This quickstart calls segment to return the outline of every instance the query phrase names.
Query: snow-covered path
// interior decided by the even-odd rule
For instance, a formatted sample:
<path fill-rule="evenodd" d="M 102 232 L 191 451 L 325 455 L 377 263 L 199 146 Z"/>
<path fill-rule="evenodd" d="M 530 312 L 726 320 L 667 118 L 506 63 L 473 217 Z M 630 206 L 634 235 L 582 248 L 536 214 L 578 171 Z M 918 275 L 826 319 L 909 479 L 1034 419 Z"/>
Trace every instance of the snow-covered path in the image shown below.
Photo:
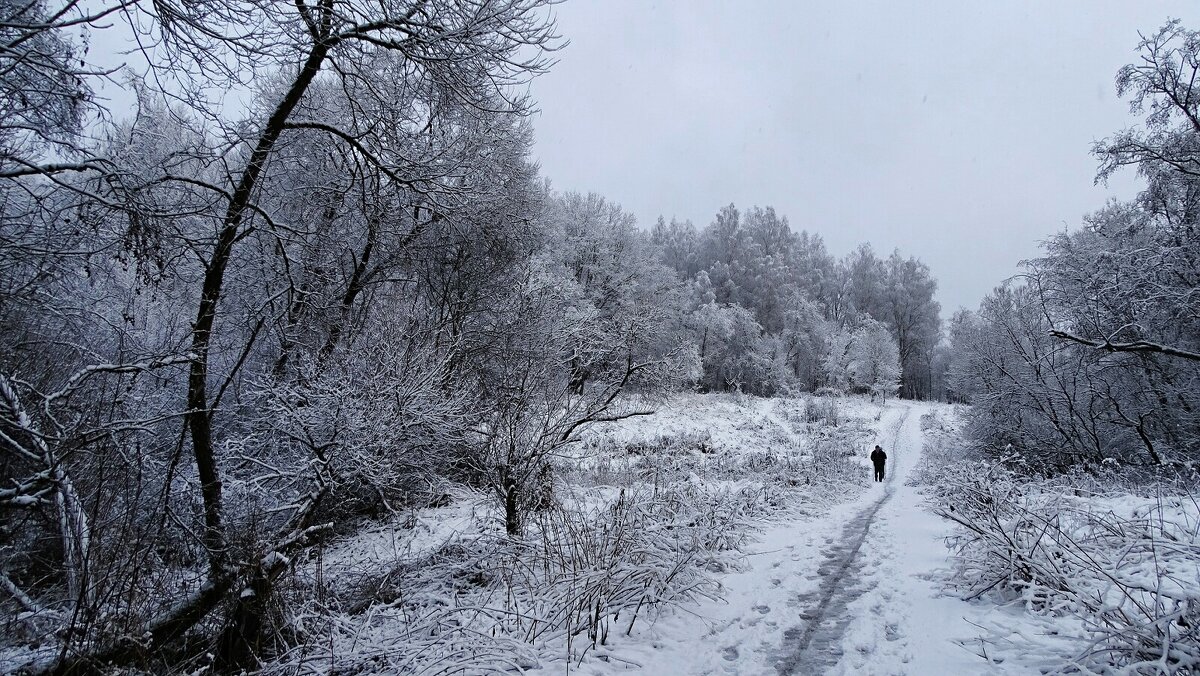
<path fill-rule="evenodd" d="M 878 441 L 889 452 L 889 477 L 862 497 L 822 514 L 798 514 L 767 529 L 747 557 L 746 569 L 723 577 L 725 598 L 661 619 L 640 638 L 571 669 L 575 673 L 718 674 L 965 674 L 994 673 L 994 668 L 955 642 L 972 638 L 982 609 L 941 593 L 931 574 L 947 565 L 944 541 L 949 526 L 921 506 L 921 496 L 905 481 L 919 460 L 923 442 L 920 421 L 926 406 L 894 401 L 883 413 Z"/>
<path fill-rule="evenodd" d="M 944 538 L 950 533 L 950 524 L 925 509 L 918 491 L 906 481 L 919 461 L 924 441 L 919 420 L 928 408 L 910 404 L 908 415 L 896 429 L 889 461 L 893 466 L 886 490 L 892 497 L 875 515 L 860 552 L 861 572 L 853 582 L 862 590 L 847 606 L 846 626 L 840 641 L 841 655 L 824 673 L 841 674 L 973 674 L 996 673 L 995 669 L 960 645 L 958 641 L 968 641 L 978 633 L 974 623 L 990 610 L 942 593 L 934 573 L 948 565 Z M 822 673 L 814 670 L 793 673 Z"/>
<path fill-rule="evenodd" d="M 886 476 L 881 495 L 872 493 L 874 500 L 845 523 L 839 538 L 827 544 L 823 560 L 817 570 L 818 587 L 813 593 L 800 596 L 794 604 L 800 611 L 800 624 L 785 631 L 782 654 L 775 665 L 779 674 L 804 674 L 823 673 L 836 665 L 844 654 L 843 638 L 852 618 L 848 605 L 865 592 L 863 584 L 864 568 L 868 562 L 861 552 L 878 514 L 895 494 L 894 471 Z M 890 459 L 894 468 L 900 456 L 896 442 L 899 431 L 912 413 L 906 408 L 890 427 Z M 887 636 L 894 640 L 896 633 L 893 628 Z"/>

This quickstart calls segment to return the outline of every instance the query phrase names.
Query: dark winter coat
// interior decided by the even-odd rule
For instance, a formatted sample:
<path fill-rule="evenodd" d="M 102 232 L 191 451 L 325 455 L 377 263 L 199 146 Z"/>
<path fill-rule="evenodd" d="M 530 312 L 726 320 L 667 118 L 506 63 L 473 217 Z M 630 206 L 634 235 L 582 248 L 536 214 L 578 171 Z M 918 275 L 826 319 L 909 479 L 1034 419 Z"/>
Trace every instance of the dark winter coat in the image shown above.
<path fill-rule="evenodd" d="M 885 463 L 887 456 L 885 452 L 879 447 L 872 451 L 870 457 L 871 461 L 877 466 L 881 466 Z"/>

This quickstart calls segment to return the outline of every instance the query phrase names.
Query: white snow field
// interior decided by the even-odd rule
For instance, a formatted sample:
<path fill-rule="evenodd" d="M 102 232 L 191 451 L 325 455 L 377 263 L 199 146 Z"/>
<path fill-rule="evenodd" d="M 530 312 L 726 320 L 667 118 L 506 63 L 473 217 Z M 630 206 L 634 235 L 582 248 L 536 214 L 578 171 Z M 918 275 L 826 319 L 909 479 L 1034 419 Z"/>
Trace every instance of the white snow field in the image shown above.
<path fill-rule="evenodd" d="M 515 549 L 502 534 L 492 497 L 462 488 L 445 507 L 424 509 L 326 546 L 317 563 L 300 577 L 317 578 L 342 600 L 331 621 L 314 619 L 311 631 L 325 643 L 283 656 L 265 671 L 272 674 L 360 673 L 713 674 L 999 674 L 1035 672 L 1010 653 L 1003 661 L 978 642 L 982 627 L 1028 627 L 1020 611 L 984 602 L 968 603 L 947 591 L 949 522 L 929 512 L 917 487 L 907 482 L 923 453 L 922 414 L 949 406 L 894 401 L 879 405 L 862 398 L 765 398 L 693 394 L 672 398 L 653 415 L 594 428 L 571 457 L 559 458 L 556 498 L 578 517 L 561 525 L 578 533 L 570 552 L 552 547 L 553 563 L 533 549 Z M 867 456 L 877 442 L 889 454 L 887 481 L 874 484 Z M 556 535 L 534 531 L 534 540 Z"/>
<path fill-rule="evenodd" d="M 658 674 L 956 674 L 1029 673 L 1019 667 L 990 663 L 970 649 L 980 622 L 1007 622 L 1018 616 L 994 605 L 968 603 L 943 591 L 950 526 L 925 508 L 921 494 L 906 482 L 919 460 L 923 444 L 920 417 L 937 404 L 888 402 L 878 423 L 876 440 L 889 454 L 887 479 L 860 496 L 817 514 L 800 507 L 776 516 L 744 554 L 744 569 L 722 576 L 720 598 L 698 603 L 659 618 L 658 622 L 574 664 L 569 671 L 581 674 L 634 673 Z M 566 671 L 562 663 L 544 665 L 545 673 Z"/>

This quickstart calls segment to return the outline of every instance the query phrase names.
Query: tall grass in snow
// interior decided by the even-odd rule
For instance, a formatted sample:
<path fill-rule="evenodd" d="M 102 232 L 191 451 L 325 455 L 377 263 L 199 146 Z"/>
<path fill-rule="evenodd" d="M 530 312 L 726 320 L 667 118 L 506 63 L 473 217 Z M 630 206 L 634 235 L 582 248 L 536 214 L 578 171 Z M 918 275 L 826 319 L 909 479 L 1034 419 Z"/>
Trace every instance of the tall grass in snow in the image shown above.
<path fill-rule="evenodd" d="M 531 667 L 565 649 L 567 659 L 579 659 L 617 633 L 627 633 L 665 608 L 716 592 L 709 574 L 700 565 L 703 542 L 712 538 L 693 522 L 691 530 L 672 526 L 675 507 L 640 493 L 622 494 L 613 503 L 592 507 L 554 508 L 537 514 L 529 536 L 520 539 L 490 535 L 450 545 L 361 584 L 360 601 L 343 609 L 309 607 L 298 613 L 292 626 L 309 627 L 311 634 L 274 660 L 267 673 L 372 673 L 382 670 L 404 673 L 492 673 Z"/>
<path fill-rule="evenodd" d="M 711 434 L 704 426 L 667 431 L 657 428 L 624 439 L 603 435 L 588 436 L 572 457 L 555 458 L 542 509 L 530 513 L 527 532 L 519 538 L 500 535 L 500 525 L 485 516 L 476 522 L 483 535 L 455 536 L 445 545 L 386 567 L 369 570 L 351 585 L 342 580 L 326 605 L 311 602 L 289 610 L 298 636 L 267 665 L 268 673 L 291 674 L 417 673 L 421 674 L 513 672 L 543 663 L 578 662 L 591 656 L 617 660 L 609 646 L 675 607 L 720 593 L 714 575 L 739 566 L 739 554 L 764 516 L 817 495 L 845 494 L 849 477 L 860 474 L 847 457 L 866 442 L 871 429 L 849 419 L 836 405 L 814 408 L 811 421 L 797 401 L 796 407 L 772 409 L 768 416 L 735 415 L 736 436 Z M 731 449 L 731 439 L 751 441 Z"/>

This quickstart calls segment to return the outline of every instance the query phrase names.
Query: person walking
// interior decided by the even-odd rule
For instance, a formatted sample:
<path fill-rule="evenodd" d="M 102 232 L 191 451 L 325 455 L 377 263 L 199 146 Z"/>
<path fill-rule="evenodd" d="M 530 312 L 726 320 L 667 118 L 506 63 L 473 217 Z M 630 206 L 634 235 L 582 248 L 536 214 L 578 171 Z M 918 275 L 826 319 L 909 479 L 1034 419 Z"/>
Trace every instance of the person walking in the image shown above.
<path fill-rule="evenodd" d="M 876 445 L 870 456 L 870 458 L 874 465 L 874 480 L 877 482 L 883 482 L 885 474 L 885 466 L 887 455 L 879 445 Z"/>

